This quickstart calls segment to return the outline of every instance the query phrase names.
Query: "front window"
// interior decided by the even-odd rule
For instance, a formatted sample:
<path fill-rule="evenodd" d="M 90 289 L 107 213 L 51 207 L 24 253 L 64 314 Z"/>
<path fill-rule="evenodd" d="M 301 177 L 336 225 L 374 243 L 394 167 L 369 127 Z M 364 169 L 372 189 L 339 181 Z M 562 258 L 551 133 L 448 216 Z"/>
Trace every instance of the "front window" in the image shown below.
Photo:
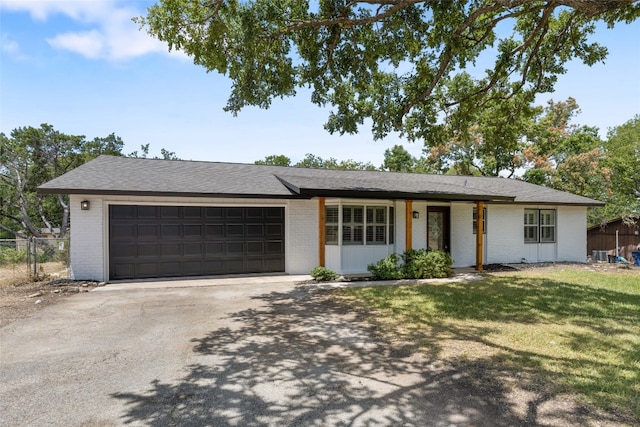
<path fill-rule="evenodd" d="M 364 216 L 364 208 L 360 206 L 345 206 L 342 210 L 343 215 L 342 222 L 342 242 L 344 245 L 363 244 Z"/>
<path fill-rule="evenodd" d="M 338 215 L 339 211 L 337 206 L 326 206 L 325 209 L 325 244 L 330 245 L 338 245 L 338 239 L 339 219 Z"/>
<path fill-rule="evenodd" d="M 386 207 L 366 207 L 367 216 L 366 214 L 367 225 L 366 228 L 367 229 L 366 238 L 367 244 L 385 244 L 386 242 L 387 225 L 386 218 Z"/>
<path fill-rule="evenodd" d="M 524 214 L 524 239 L 525 243 L 550 243 L 555 242 L 556 218 L 556 211 L 551 209 L 525 209 Z"/>
<path fill-rule="evenodd" d="M 394 243 L 394 208 L 385 206 L 325 206 L 325 245 L 338 245 L 341 237 L 341 245 L 381 245 Z"/>

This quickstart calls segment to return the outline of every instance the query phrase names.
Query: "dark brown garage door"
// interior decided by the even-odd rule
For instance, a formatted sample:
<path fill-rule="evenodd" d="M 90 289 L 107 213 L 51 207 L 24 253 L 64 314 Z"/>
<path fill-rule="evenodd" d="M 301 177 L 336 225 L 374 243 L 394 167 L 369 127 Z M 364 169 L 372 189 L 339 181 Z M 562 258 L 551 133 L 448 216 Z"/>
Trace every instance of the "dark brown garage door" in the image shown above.
<path fill-rule="evenodd" d="M 110 226 L 109 231 L 109 259 L 110 279 L 126 279 L 273 272 L 284 272 L 284 207 L 215 207 L 111 205 L 109 209 Z"/>

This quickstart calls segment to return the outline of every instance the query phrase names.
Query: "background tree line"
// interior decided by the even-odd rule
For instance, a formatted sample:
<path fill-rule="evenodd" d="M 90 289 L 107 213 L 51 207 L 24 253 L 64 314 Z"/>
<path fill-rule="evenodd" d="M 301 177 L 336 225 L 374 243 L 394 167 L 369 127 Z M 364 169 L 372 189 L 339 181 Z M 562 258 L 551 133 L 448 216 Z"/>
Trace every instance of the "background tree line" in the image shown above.
<path fill-rule="evenodd" d="M 605 139 L 600 138 L 596 128 L 574 124 L 572 120 L 579 112 L 579 106 L 573 98 L 560 102 L 549 101 L 545 107 L 529 108 L 526 114 L 505 116 L 506 110 L 488 110 L 464 132 L 454 132 L 443 127 L 440 140 L 432 139 L 425 142 L 422 156 L 415 158 L 400 144 L 386 150 L 382 166 L 356 160 L 341 160 L 309 154 L 295 164 L 285 155 L 270 155 L 255 164 L 316 168 L 372 170 L 422 173 L 501 176 L 519 179 L 607 202 L 606 207 L 589 209 L 588 221 L 591 226 L 619 217 L 631 222 L 640 217 L 640 114 L 625 123 L 609 130 Z M 69 135 L 58 131 L 48 124 L 42 124 L 39 128 L 25 127 L 14 129 L 9 136 L 0 132 L 0 238 L 41 236 L 43 229 L 51 232 L 58 228 L 63 237 L 69 229 L 69 214 L 68 197 L 63 195 L 42 195 L 37 192 L 38 186 L 102 154 L 136 157 L 148 157 L 150 144 L 141 145 L 140 149 L 125 155 L 123 140 L 114 134 L 89 140 L 84 135 Z M 176 153 L 161 149 L 161 159 L 177 159 Z"/>
<path fill-rule="evenodd" d="M 148 157 L 150 144 L 142 145 L 139 150 L 128 154 L 123 153 L 124 144 L 121 138 L 112 133 L 105 137 L 99 137 L 89 140 L 83 135 L 69 135 L 55 130 L 52 125 L 43 124 L 38 127 L 21 127 L 13 130 L 8 137 L 0 132 L 0 238 L 9 238 L 35 236 L 40 238 L 43 230 L 53 233 L 58 228 L 60 236 L 65 236 L 69 227 L 69 216 L 68 195 L 42 195 L 37 192 L 38 186 L 75 168 L 102 154 L 119 156 Z M 175 153 L 162 149 L 161 156 L 166 159 L 177 159 Z"/>

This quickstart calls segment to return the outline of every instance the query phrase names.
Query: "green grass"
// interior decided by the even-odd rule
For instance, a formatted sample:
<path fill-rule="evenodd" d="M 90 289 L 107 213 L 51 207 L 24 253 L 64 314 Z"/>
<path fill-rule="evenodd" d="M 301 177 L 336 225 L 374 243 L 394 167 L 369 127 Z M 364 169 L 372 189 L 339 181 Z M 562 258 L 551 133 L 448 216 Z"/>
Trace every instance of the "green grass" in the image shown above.
<path fill-rule="evenodd" d="M 570 393 L 605 410 L 616 410 L 640 420 L 640 274 L 639 270 L 602 273 L 575 268 L 562 270 L 545 270 L 487 275 L 483 280 L 464 283 L 448 283 L 343 289 L 338 291 L 339 296 L 370 310 L 374 320 L 380 324 L 393 336 L 398 337 L 441 359 L 472 360 L 517 373 L 521 381 L 542 382 L 552 393 Z"/>

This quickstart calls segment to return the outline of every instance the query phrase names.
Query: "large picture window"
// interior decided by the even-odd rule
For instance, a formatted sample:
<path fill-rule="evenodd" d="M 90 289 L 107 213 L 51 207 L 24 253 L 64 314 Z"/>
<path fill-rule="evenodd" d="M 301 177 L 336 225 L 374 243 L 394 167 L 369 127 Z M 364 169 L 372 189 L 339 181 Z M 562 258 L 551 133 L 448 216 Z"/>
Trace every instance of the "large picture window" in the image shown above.
<path fill-rule="evenodd" d="M 393 244 L 395 231 L 394 224 L 394 207 L 382 206 L 325 206 L 325 244 L 330 245 L 340 244 L 345 245 L 376 245 Z"/>
<path fill-rule="evenodd" d="M 556 211 L 551 209 L 525 209 L 524 214 L 524 239 L 525 243 L 550 243 L 555 242 L 556 228 Z"/>

